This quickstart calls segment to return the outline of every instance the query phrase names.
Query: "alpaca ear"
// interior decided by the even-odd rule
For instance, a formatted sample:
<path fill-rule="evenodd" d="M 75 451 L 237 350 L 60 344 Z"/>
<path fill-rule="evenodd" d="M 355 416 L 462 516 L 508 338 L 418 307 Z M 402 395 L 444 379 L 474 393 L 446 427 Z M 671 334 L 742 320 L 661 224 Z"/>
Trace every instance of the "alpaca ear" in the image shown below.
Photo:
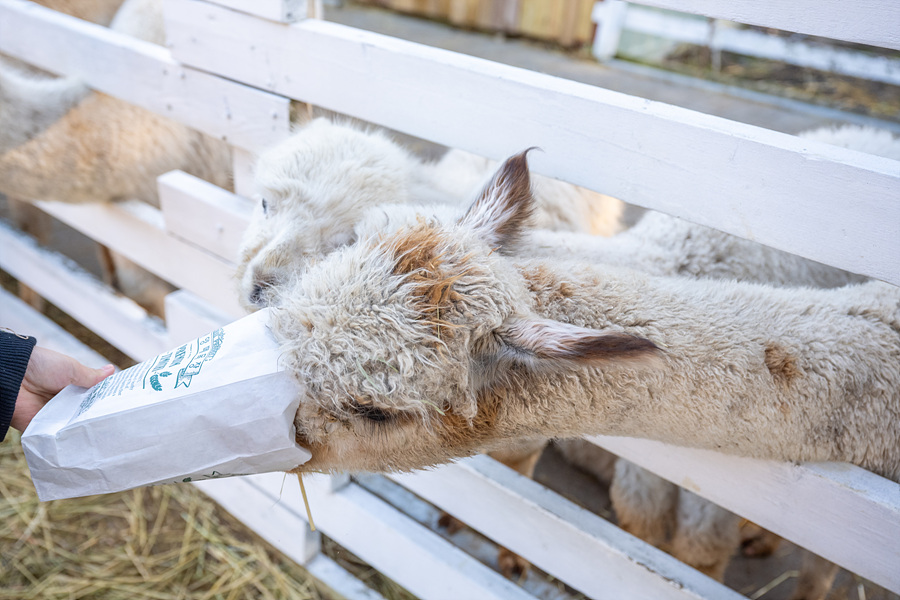
<path fill-rule="evenodd" d="M 517 318 L 507 320 L 501 328 L 495 332 L 503 345 L 501 357 L 536 369 L 557 367 L 561 365 L 613 365 L 617 364 L 634 366 L 643 364 L 649 366 L 657 364 L 662 351 L 650 340 L 620 332 L 603 331 L 579 327 L 548 319 L 531 319 Z"/>
<path fill-rule="evenodd" d="M 528 221 L 534 209 L 534 203 L 526 155 L 533 147 L 509 158 L 502 164 L 464 216 L 460 220 L 460 224 L 469 226 L 476 230 L 492 248 L 499 248 L 501 252 L 507 252 L 514 247 L 524 226 Z"/>

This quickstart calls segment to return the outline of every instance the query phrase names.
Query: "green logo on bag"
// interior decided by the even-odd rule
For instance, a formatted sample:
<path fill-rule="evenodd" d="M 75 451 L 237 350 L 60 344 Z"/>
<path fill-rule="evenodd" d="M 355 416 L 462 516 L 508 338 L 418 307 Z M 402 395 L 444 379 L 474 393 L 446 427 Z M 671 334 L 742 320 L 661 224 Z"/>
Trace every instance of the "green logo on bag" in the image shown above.
<path fill-rule="evenodd" d="M 158 373 L 151 376 L 150 379 L 151 387 L 156 391 L 162 391 L 162 387 L 159 381 L 159 377 L 169 377 L 172 373 L 168 371 L 163 371 L 165 372 Z"/>
<path fill-rule="evenodd" d="M 194 355 L 186 367 L 179 370 L 174 388 L 178 388 L 180 386 L 189 387 L 193 376 L 197 375 L 202 368 L 203 364 L 213 359 L 221 346 L 224 338 L 224 333 L 223 329 L 219 329 L 199 340 L 197 354 Z"/>

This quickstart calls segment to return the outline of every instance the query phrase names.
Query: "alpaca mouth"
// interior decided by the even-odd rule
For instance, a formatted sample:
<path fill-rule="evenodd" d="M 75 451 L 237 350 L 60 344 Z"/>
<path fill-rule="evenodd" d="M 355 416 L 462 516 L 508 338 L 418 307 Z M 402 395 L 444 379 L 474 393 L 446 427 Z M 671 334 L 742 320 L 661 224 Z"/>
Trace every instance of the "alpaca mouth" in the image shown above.
<path fill-rule="evenodd" d="M 254 284 L 247 298 L 249 304 L 259 309 L 265 308 L 274 305 L 274 300 L 276 296 L 274 283 L 266 280 L 258 279 Z"/>
<path fill-rule="evenodd" d="M 252 289 L 248 297 L 249 304 L 250 304 L 259 308 L 263 308 L 266 306 L 266 302 L 264 298 L 264 291 L 263 286 L 259 284 L 255 284 Z"/>

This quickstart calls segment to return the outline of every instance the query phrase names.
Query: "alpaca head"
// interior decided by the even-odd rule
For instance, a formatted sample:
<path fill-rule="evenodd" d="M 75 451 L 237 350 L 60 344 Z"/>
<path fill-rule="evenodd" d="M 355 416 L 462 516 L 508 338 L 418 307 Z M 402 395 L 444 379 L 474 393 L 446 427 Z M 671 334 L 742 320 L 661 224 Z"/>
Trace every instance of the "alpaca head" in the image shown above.
<path fill-rule="evenodd" d="M 276 304 L 279 291 L 287 285 L 290 279 L 320 257 L 355 240 L 354 227 L 368 208 L 378 204 L 408 202 L 415 160 L 382 133 L 368 132 L 320 118 L 314 120 L 289 139 L 261 155 L 257 165 L 256 176 L 261 195 L 242 243 L 238 273 L 241 301 L 248 310 Z"/>
<path fill-rule="evenodd" d="M 312 450 L 313 458 L 303 470 L 405 470 L 448 461 L 521 435 L 505 423 L 510 409 L 497 402 L 510 379 L 538 376 L 549 369 L 577 369 L 586 364 L 607 364 L 650 357 L 657 350 L 649 341 L 622 334 L 580 328 L 534 316 L 525 281 L 509 257 L 533 205 L 525 152 L 508 160 L 463 217 L 451 226 L 426 217 L 392 231 L 363 238 L 323 258 L 287 289 L 274 316 L 273 330 L 282 344 L 287 369 L 307 388 L 295 420 L 299 442 Z"/>

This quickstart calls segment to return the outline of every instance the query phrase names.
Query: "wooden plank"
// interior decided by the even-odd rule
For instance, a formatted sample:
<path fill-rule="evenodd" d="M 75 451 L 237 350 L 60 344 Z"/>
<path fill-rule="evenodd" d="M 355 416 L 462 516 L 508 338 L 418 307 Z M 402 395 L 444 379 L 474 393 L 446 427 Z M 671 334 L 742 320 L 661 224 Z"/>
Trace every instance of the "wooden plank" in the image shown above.
<path fill-rule="evenodd" d="M 233 151 L 232 165 L 233 163 L 233 180 L 235 193 L 240 196 L 250 199 L 254 199 L 258 193 L 255 180 L 255 168 L 256 154 L 236 147 Z"/>
<path fill-rule="evenodd" d="M 21 281 L 126 354 L 138 361 L 157 355 L 171 347 L 167 334 L 159 321 L 148 316 L 142 308 L 128 298 L 117 295 L 69 260 L 36 244 L 27 236 L 0 222 L 0 267 Z"/>
<path fill-rule="evenodd" d="M 0 0 L 0 51 L 57 74 L 77 76 L 93 88 L 180 122 L 242 148 L 259 149 L 277 143 L 289 135 L 289 100 L 199 71 L 179 65 L 167 49 L 22 0 Z"/>
<path fill-rule="evenodd" d="M 892 0 L 863 0 L 852 3 L 852 14 L 848 12 L 848 4 L 842 0 L 793 0 L 778 2 L 760 2 L 756 0 L 732 0 L 728 2 L 712 0 L 628 0 L 632 3 L 703 15 L 711 18 L 722 19 L 748 24 L 886 48 L 900 49 L 900 4 Z"/>
<path fill-rule="evenodd" d="M 594 33 L 594 25 L 591 18 L 592 11 L 595 4 L 595 0 L 578 0 L 578 8 L 575 32 L 575 39 L 578 44 L 591 44 Z"/>
<path fill-rule="evenodd" d="M 737 457 L 704 450 L 675 447 L 652 441 L 604 436 L 591 438 L 595 443 L 764 527 L 890 590 L 900 593 L 900 571 L 897 567 L 900 554 L 900 485 L 852 465 L 834 463 L 796 464 Z"/>
<path fill-rule="evenodd" d="M 36 204 L 48 213 L 136 263 L 147 270 L 179 287 L 192 291 L 232 317 L 237 318 L 246 314 L 238 303 L 236 288 L 233 281 L 234 265 L 193 245 L 167 234 L 163 228 L 161 212 L 141 203 L 106 205 L 73 205 L 64 203 L 43 201 Z"/>
<path fill-rule="evenodd" d="M 0 313 L 2 317 L 3 327 L 7 327 L 19 333 L 35 337 L 39 346 L 53 350 L 67 355 L 90 367 L 99 368 L 111 362 L 82 343 L 61 327 L 10 293 L 0 287 Z"/>
<path fill-rule="evenodd" d="M 473 559 L 452 545 L 354 483 L 333 492 L 330 478 L 320 475 L 306 475 L 304 481 L 312 514 L 318 528 L 378 570 L 399 583 L 420 598 L 476 598 L 488 600 L 524 600 L 533 598 L 517 586 Z M 306 518 L 296 477 L 288 477 L 286 482 L 280 474 L 270 473 L 242 478 L 268 494 L 271 500 L 289 507 L 297 520 Z M 203 481 L 203 490 L 229 485 L 230 479 Z"/>
<path fill-rule="evenodd" d="M 900 60 L 886 56 L 874 56 L 860 52 L 838 48 L 824 47 L 803 42 L 797 42 L 755 31 L 718 27 L 711 42 L 715 47 L 736 53 L 783 61 L 792 64 L 865 79 L 900 85 Z"/>
<path fill-rule="evenodd" d="M 577 506 L 531 480 L 482 455 L 466 459 L 431 470 L 389 477 L 428 501 L 451 513 L 496 542 L 512 549 L 534 564 L 590 597 L 642 598 L 743 598 L 738 594 L 619 529 L 607 521 Z"/>
<path fill-rule="evenodd" d="M 712 26 L 712 22 L 670 13 L 663 13 L 638 6 L 629 8 L 624 26 L 629 31 L 695 44 L 746 55 L 782 61 L 792 64 L 896 85 L 900 84 L 900 60 L 881 55 L 877 56 L 857 51 L 814 44 L 771 35 L 757 31 Z M 604 17 L 607 7 L 605 2 L 596 6 L 595 16 Z"/>
<path fill-rule="evenodd" d="M 518 23 L 522 0 L 502 0 L 498 9 L 498 17 L 499 27 L 504 31 L 511 34 L 519 34 L 519 28 Z"/>
<path fill-rule="evenodd" d="M 458 26 L 465 27 L 472 27 L 476 26 L 476 21 L 478 6 L 477 0 L 450 0 L 449 8 L 447 17 L 450 22 Z"/>
<path fill-rule="evenodd" d="M 267 19 L 280 22 L 293 22 L 307 17 L 308 11 L 308 0 L 208 0 L 213 3 L 249 14 L 252 14 Z"/>
<path fill-rule="evenodd" d="M 562 22 L 562 14 L 564 2 L 548 2 L 544 0 L 521 0 L 520 22 L 518 27 L 520 34 L 546 40 L 556 40 L 560 33 Z"/>
<path fill-rule="evenodd" d="M 595 4 L 592 14 L 592 20 L 597 23 L 597 27 L 592 48 L 592 55 L 600 61 L 606 61 L 616 57 L 627 14 L 631 10 L 627 2 L 620 0 L 606 0 Z"/>
<path fill-rule="evenodd" d="M 450 3 L 449 5 L 450 0 L 426 0 L 423 2 L 425 13 L 426 15 L 433 18 L 447 19 Z"/>
<path fill-rule="evenodd" d="M 231 316 L 216 309 L 194 294 L 186 290 L 177 290 L 166 296 L 165 301 L 166 326 L 172 346 L 180 345 L 200 337 L 233 321 Z"/>
<path fill-rule="evenodd" d="M 529 157 L 535 171 L 841 268 L 900 285 L 900 202 L 900 163 L 636 97 L 330 23 L 310 20 L 284 27 L 192 0 L 166 0 L 168 27 L 175 54 L 185 62 L 298 99 L 452 147 L 499 159 L 535 144 L 544 150 Z M 198 35 L 197 23 L 205 23 L 214 14 L 217 26 Z M 253 52 L 245 52 L 244 37 L 258 41 Z"/>
<path fill-rule="evenodd" d="M 579 14 L 580 4 L 580 0 L 567 0 L 562 3 L 562 10 L 560 28 L 557 41 L 564 47 L 570 47 L 582 41 L 576 38 L 576 33 L 579 23 L 579 18 L 583 15 Z"/>
<path fill-rule="evenodd" d="M 252 211 L 252 202 L 248 199 L 231 193 L 203 180 L 180 171 L 174 171 L 158 177 L 159 197 L 166 230 L 171 233 L 222 258 L 232 264 L 238 262 L 238 249 Z"/>

